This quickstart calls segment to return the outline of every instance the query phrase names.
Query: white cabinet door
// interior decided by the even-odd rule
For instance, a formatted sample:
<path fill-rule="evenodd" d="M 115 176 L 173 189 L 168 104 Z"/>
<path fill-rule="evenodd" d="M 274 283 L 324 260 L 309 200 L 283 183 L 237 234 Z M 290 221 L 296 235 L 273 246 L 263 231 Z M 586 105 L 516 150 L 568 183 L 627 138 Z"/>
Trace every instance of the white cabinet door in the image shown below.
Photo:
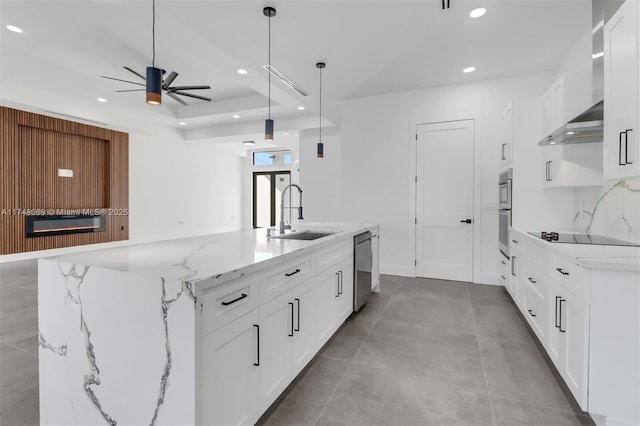
<path fill-rule="evenodd" d="M 372 235 L 372 290 L 376 292 L 380 291 L 379 285 L 380 281 L 379 264 L 379 231 Z"/>
<path fill-rule="evenodd" d="M 626 0 L 605 26 L 604 31 L 605 50 L 604 61 L 605 65 L 604 74 L 605 85 L 604 98 L 606 107 L 604 117 L 604 179 L 616 179 L 640 175 L 640 159 L 638 147 L 638 22 L 637 0 Z"/>
<path fill-rule="evenodd" d="M 589 334 L 589 307 L 570 293 L 565 292 L 564 297 L 559 302 L 559 306 L 561 317 L 560 324 L 566 335 L 562 372 L 563 378 L 582 409 L 586 410 L 587 404 L 588 366 Z"/>
<path fill-rule="evenodd" d="M 512 162 L 513 156 L 513 105 L 510 103 L 500 119 L 502 128 L 500 152 L 500 168 L 503 168 Z"/>
<path fill-rule="evenodd" d="M 313 297 L 312 290 L 312 285 L 315 281 L 313 279 L 305 282 L 292 290 L 291 295 L 294 305 L 294 334 L 292 342 L 292 376 L 297 375 L 313 357 L 319 347 L 317 345 L 318 338 L 317 333 L 318 328 L 314 316 L 314 305 L 316 302 Z"/>
<path fill-rule="evenodd" d="M 260 371 L 259 396 L 261 413 L 268 408 L 288 385 L 292 376 L 291 347 L 294 331 L 294 302 L 288 292 L 260 306 Z"/>
<path fill-rule="evenodd" d="M 258 395 L 259 367 L 254 364 L 259 363 L 258 354 L 258 333 L 259 313 L 256 309 L 216 331 L 204 337 L 203 343 L 202 412 L 202 423 L 210 425 L 252 425 L 258 420 L 259 414 Z"/>
<path fill-rule="evenodd" d="M 337 318 L 337 311 L 336 307 L 339 288 L 339 275 L 334 268 L 330 268 L 322 273 L 317 277 L 312 289 L 312 295 L 314 302 L 314 321 L 317 331 L 318 347 L 323 346 L 333 334 L 339 325 Z"/>
<path fill-rule="evenodd" d="M 353 313 L 354 267 L 353 259 L 349 259 L 338 265 L 339 291 L 339 296 L 336 300 L 336 307 L 338 326 Z"/>

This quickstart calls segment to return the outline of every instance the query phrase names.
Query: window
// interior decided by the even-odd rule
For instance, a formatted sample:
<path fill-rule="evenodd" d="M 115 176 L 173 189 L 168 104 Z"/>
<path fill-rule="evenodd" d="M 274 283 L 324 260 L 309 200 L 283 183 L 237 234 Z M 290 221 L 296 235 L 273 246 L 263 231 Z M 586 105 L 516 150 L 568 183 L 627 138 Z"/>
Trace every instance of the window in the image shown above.
<path fill-rule="evenodd" d="M 290 171 L 276 171 L 272 172 L 253 172 L 253 228 L 264 228 L 274 226 L 280 223 L 280 212 L 282 192 L 291 182 Z M 286 208 L 285 215 L 285 222 L 291 224 L 291 210 Z M 291 191 L 287 194 L 289 199 L 286 205 L 291 206 Z"/>
<path fill-rule="evenodd" d="M 253 153 L 253 166 L 278 165 L 291 165 L 293 161 L 293 157 L 290 151 L 261 151 Z"/>

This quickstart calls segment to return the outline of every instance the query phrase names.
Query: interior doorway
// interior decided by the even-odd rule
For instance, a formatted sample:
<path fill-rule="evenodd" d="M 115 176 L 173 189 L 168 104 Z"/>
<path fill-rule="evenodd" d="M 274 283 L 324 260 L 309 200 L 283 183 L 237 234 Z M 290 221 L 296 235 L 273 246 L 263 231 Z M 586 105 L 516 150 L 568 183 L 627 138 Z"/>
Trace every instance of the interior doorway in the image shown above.
<path fill-rule="evenodd" d="M 253 228 L 263 228 L 275 226 L 280 222 L 280 212 L 282 192 L 291 182 L 291 176 L 290 171 L 267 171 L 263 172 L 253 172 Z M 285 222 L 291 223 L 291 209 L 285 209 Z M 288 197 L 291 198 L 292 191 L 287 193 Z M 288 205 L 292 204 L 290 199 Z"/>
<path fill-rule="evenodd" d="M 462 120 L 417 125 L 416 131 L 416 265 L 416 276 L 469 282 L 473 281 L 474 211 L 474 141 L 475 137 L 474 120 Z"/>

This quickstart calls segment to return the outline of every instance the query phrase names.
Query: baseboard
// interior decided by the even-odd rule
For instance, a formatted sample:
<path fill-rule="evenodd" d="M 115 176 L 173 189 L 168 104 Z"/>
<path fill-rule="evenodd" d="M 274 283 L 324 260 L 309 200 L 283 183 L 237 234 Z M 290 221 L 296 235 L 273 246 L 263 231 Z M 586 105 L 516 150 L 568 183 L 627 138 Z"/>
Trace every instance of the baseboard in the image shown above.
<path fill-rule="evenodd" d="M 484 284 L 489 285 L 502 286 L 497 275 L 495 274 L 477 274 L 479 275 L 475 276 L 473 282 L 477 284 Z"/>

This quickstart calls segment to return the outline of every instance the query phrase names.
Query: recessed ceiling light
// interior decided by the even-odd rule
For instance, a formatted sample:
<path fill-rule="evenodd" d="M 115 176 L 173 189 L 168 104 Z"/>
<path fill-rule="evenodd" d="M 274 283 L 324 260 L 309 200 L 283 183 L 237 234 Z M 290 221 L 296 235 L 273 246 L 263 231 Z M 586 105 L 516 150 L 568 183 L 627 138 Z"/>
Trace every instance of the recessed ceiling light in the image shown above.
<path fill-rule="evenodd" d="M 241 75 L 245 75 L 248 74 L 248 71 L 244 69 L 239 69 L 238 68 L 237 73 Z"/>
<path fill-rule="evenodd" d="M 183 121 L 182 121 L 178 123 L 180 124 L 178 125 L 185 126 L 186 126 L 187 123 Z"/>
<path fill-rule="evenodd" d="M 297 109 L 299 110 L 303 110 L 306 108 L 303 106 L 298 106 Z"/>
<path fill-rule="evenodd" d="M 288 132 L 283 132 L 283 135 L 287 136 L 291 134 Z"/>
<path fill-rule="evenodd" d="M 17 33 L 23 33 L 23 30 L 20 28 L 16 26 L 10 25 L 6 25 L 6 28 L 11 31 Z"/>
<path fill-rule="evenodd" d="M 473 10 L 472 10 L 469 15 L 472 18 L 477 18 L 482 16 L 486 13 L 486 9 L 484 8 L 477 8 Z"/>
<path fill-rule="evenodd" d="M 549 145 L 555 145 L 556 144 L 555 140 L 554 142 L 549 142 Z"/>
<path fill-rule="evenodd" d="M 99 97 L 98 99 L 97 97 L 97 101 L 99 102 L 106 103 L 107 101 L 107 99 Z"/>
<path fill-rule="evenodd" d="M 241 117 L 240 116 L 236 114 L 235 115 L 234 113 L 233 118 L 237 119 Z"/>
<path fill-rule="evenodd" d="M 604 56 L 604 52 L 603 51 L 601 52 L 597 52 L 599 53 L 592 54 L 592 59 L 596 59 Z"/>
<path fill-rule="evenodd" d="M 247 146 L 251 146 L 255 145 L 255 141 L 251 140 L 247 140 L 249 141 L 242 141 L 243 145 Z"/>
<path fill-rule="evenodd" d="M 475 67 L 467 67 L 463 69 L 463 72 L 466 73 L 470 73 L 475 71 Z"/>
<path fill-rule="evenodd" d="M 574 135 L 577 133 L 574 131 L 567 131 L 566 134 L 569 135 Z"/>

